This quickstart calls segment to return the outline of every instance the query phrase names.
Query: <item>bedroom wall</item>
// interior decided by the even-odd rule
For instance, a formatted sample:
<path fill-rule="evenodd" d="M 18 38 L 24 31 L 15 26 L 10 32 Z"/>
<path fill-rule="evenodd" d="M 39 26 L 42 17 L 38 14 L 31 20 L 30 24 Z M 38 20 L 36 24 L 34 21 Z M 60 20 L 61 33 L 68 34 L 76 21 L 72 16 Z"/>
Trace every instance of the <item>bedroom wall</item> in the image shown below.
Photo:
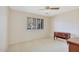
<path fill-rule="evenodd" d="M 30 13 L 13 10 L 10 10 L 10 14 L 9 18 L 10 16 L 9 21 L 9 44 L 13 44 L 26 41 L 37 39 L 46 38 L 50 37 L 50 18 L 49 17 L 45 17 L 43 16 L 37 15 Z M 26 23 L 27 17 L 31 16 L 29 17 L 43 18 L 44 20 L 44 29 L 42 30 L 36 30 L 28 31 L 25 26 L 26 26 Z"/>
<path fill-rule="evenodd" d="M 7 36 L 8 32 L 8 15 L 9 11 L 8 13 L 8 7 L 2 6 L 0 6 L 0 52 L 3 51 L 7 51 L 8 45 L 8 34 Z"/>
<path fill-rule="evenodd" d="M 60 14 L 54 17 L 52 20 L 54 23 L 51 24 L 54 25 L 54 31 L 67 32 L 71 33 L 71 36 L 74 38 L 79 38 L 79 9 L 75 9 L 77 10 L 71 10 L 73 11 L 66 12 L 62 14 Z M 53 27 L 52 28 L 53 30 Z"/>

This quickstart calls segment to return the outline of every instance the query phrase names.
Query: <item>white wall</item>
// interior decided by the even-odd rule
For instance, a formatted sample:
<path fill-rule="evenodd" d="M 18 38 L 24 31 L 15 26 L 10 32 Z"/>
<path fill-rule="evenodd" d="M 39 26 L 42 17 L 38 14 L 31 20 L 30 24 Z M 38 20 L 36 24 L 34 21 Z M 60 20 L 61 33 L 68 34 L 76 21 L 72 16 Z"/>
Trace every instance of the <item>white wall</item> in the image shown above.
<path fill-rule="evenodd" d="M 29 13 L 25 12 L 16 11 L 14 10 L 10 10 L 10 14 L 9 23 L 9 44 L 13 44 L 25 41 L 27 41 L 31 40 L 36 39 L 46 38 L 50 36 L 50 19 L 51 18 L 42 16 Z M 40 18 L 44 18 L 44 29 L 42 30 L 37 30 L 27 31 L 26 26 L 25 28 L 26 25 L 27 17 L 33 17 Z"/>
<path fill-rule="evenodd" d="M 7 25 L 8 21 L 8 7 L 4 7 L 0 6 L 0 51 L 6 51 L 8 46 L 8 45 L 7 41 L 8 43 L 7 36 L 8 38 L 7 34 L 7 30 L 8 28 L 7 27 L 8 23 Z"/>
<path fill-rule="evenodd" d="M 67 32 L 71 33 L 72 37 L 74 37 L 79 38 L 79 9 L 75 10 L 61 14 L 58 15 L 53 18 L 55 19 L 51 19 L 53 20 L 51 21 L 55 23 L 52 23 L 52 26 L 54 26 L 54 31 Z M 53 27 L 52 28 L 53 30 Z"/>

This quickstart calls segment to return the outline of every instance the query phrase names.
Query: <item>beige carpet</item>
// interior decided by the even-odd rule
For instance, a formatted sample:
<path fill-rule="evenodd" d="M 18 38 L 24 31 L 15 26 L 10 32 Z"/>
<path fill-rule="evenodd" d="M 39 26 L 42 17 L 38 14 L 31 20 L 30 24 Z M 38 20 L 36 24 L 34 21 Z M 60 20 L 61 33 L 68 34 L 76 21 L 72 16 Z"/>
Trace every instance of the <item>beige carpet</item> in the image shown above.
<path fill-rule="evenodd" d="M 17 44 L 9 45 L 9 50 L 7 51 L 16 52 L 67 52 L 68 50 L 68 46 L 66 41 L 65 40 L 61 40 L 57 39 L 59 40 L 47 39 L 41 39 L 37 40 L 34 40 L 26 42 L 19 43 Z"/>

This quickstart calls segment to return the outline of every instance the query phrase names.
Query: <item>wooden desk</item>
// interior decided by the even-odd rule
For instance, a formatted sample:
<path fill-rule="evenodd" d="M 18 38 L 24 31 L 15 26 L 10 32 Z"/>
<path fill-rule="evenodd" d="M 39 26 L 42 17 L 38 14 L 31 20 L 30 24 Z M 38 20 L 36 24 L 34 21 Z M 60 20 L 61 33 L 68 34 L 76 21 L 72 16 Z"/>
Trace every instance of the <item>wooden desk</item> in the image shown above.
<path fill-rule="evenodd" d="M 69 52 L 79 52 L 79 39 L 68 39 L 67 42 L 69 45 Z"/>
<path fill-rule="evenodd" d="M 64 39 L 66 40 L 70 38 L 70 33 L 62 32 L 54 32 L 54 41 L 55 39 L 55 38 L 59 38 Z"/>

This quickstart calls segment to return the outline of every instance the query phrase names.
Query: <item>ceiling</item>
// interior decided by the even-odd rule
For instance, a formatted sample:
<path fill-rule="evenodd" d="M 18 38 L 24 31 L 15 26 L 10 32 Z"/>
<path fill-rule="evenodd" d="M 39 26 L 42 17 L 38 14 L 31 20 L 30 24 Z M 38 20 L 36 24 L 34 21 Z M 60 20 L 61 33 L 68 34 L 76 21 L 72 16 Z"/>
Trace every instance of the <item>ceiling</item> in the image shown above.
<path fill-rule="evenodd" d="M 9 8 L 20 11 L 33 13 L 38 15 L 49 16 L 54 16 L 58 14 L 66 12 L 79 8 L 78 6 L 57 6 L 61 9 L 57 10 L 47 10 L 46 11 L 45 6 L 12 6 Z M 44 10 L 41 10 L 42 9 Z"/>

